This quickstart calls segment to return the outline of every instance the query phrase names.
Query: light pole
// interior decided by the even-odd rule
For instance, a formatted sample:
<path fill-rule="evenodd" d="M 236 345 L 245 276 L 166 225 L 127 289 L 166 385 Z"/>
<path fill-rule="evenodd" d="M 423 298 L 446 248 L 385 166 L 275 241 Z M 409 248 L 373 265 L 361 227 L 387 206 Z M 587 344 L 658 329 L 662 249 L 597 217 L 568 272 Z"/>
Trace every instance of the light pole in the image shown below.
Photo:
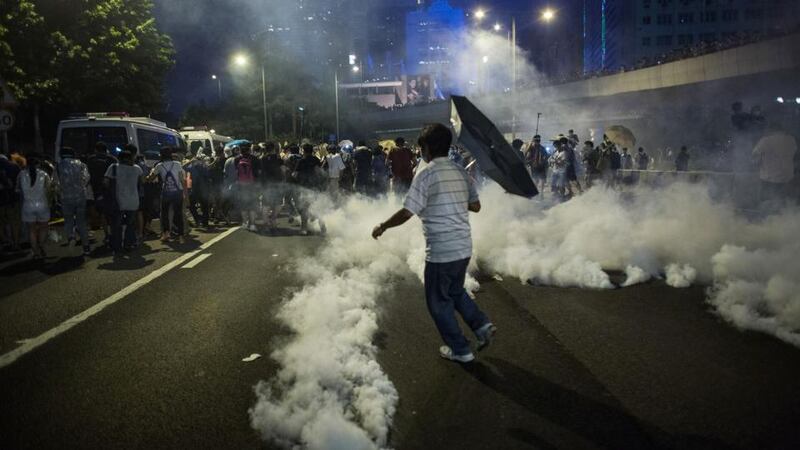
<path fill-rule="evenodd" d="M 336 143 L 338 143 L 340 139 L 340 124 L 339 101 L 339 87 L 338 72 L 338 68 L 334 70 L 335 97 L 335 105 L 336 127 Z"/>
<path fill-rule="evenodd" d="M 263 60 L 260 65 L 261 73 L 262 100 L 264 124 L 264 135 L 265 141 L 269 140 L 268 115 L 267 111 L 266 92 L 265 67 Z M 234 65 L 243 68 L 249 65 L 249 60 L 247 56 L 243 54 L 236 54 L 233 58 Z"/>
<path fill-rule="evenodd" d="M 217 81 L 218 87 L 218 94 L 219 100 L 221 103 L 222 97 L 222 93 L 221 78 L 214 74 L 212 74 L 210 79 Z"/>

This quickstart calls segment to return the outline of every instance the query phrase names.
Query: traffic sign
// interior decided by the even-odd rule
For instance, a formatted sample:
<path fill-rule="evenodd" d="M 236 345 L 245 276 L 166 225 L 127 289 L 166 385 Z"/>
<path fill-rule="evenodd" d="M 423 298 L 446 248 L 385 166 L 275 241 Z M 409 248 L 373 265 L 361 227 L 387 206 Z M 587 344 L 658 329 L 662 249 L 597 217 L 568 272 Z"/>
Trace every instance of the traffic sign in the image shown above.
<path fill-rule="evenodd" d="M 0 110 L 0 131 L 6 131 L 12 128 L 14 124 L 14 118 L 13 114 L 9 111 L 5 110 Z"/>

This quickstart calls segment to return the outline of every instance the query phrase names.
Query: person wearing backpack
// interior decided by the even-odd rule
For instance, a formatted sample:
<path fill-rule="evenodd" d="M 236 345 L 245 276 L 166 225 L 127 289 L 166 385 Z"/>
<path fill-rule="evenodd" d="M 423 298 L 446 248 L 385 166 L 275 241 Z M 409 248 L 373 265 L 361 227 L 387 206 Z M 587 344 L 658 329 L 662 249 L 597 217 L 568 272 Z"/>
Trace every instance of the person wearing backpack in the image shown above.
<path fill-rule="evenodd" d="M 184 232 L 183 214 L 184 186 L 185 173 L 180 162 L 172 160 L 172 148 L 165 147 L 161 149 L 161 161 L 153 169 L 146 181 L 157 181 L 161 184 L 160 219 L 162 231 L 161 242 L 167 242 L 170 238 L 170 234 L 172 230 L 171 224 L 173 222 L 178 236 L 182 241 Z M 172 222 L 170 220 L 170 213 L 172 213 Z"/>
<path fill-rule="evenodd" d="M 242 217 L 243 227 L 251 231 L 256 231 L 256 227 L 255 223 L 258 198 L 258 191 L 256 183 L 256 174 L 258 161 L 251 153 L 251 147 L 249 143 L 245 143 L 240 147 L 241 154 L 234 161 L 234 166 L 236 170 L 237 197 Z"/>

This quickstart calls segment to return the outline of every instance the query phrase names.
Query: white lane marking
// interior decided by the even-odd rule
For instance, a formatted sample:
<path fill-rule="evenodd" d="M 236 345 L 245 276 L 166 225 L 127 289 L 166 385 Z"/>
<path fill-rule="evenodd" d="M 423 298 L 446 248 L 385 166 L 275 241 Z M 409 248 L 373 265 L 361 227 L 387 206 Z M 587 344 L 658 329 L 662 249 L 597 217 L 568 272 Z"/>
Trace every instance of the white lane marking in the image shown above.
<path fill-rule="evenodd" d="M 207 254 L 203 254 L 181 267 L 183 269 L 189 269 L 193 268 L 212 255 L 211 253 L 205 253 Z"/>
<path fill-rule="evenodd" d="M 239 229 L 240 227 L 230 229 L 201 245 L 199 249 L 183 255 L 162 267 L 154 271 L 86 310 L 78 314 L 36 337 L 26 340 L 21 346 L 0 356 L 0 368 L 10 365 L 23 356 L 39 347 L 106 308 L 153 281 L 171 270 L 182 265 L 195 256 Z"/>

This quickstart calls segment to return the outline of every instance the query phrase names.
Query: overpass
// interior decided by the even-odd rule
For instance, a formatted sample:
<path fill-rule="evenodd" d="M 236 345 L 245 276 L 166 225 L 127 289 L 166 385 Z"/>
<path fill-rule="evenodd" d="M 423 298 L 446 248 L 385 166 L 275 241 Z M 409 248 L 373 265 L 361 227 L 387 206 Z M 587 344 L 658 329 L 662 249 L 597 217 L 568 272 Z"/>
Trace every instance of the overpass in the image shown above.
<path fill-rule="evenodd" d="M 798 33 L 700 56 L 621 73 L 557 85 L 520 89 L 513 95 L 509 93 L 473 98 L 474 102 L 510 137 L 512 129 L 512 111 L 516 111 L 516 135 L 527 140 L 534 133 L 536 114 L 542 113 L 540 133 L 549 136 L 572 128 L 584 139 L 608 125 L 621 124 L 631 127 L 644 145 L 696 145 L 711 140 L 724 140 L 730 132 L 730 107 L 733 102 L 742 101 L 747 109 L 756 105 L 760 106 L 768 118 L 780 117 L 792 119 L 796 127 L 798 120 L 798 104 L 789 105 L 800 95 L 800 33 Z M 370 130 L 368 137 L 414 136 L 423 123 L 449 120 L 449 101 L 385 111 L 353 112 L 346 117 L 353 131 Z M 787 103 L 779 104 L 774 100 L 780 96 L 786 98 Z"/>

